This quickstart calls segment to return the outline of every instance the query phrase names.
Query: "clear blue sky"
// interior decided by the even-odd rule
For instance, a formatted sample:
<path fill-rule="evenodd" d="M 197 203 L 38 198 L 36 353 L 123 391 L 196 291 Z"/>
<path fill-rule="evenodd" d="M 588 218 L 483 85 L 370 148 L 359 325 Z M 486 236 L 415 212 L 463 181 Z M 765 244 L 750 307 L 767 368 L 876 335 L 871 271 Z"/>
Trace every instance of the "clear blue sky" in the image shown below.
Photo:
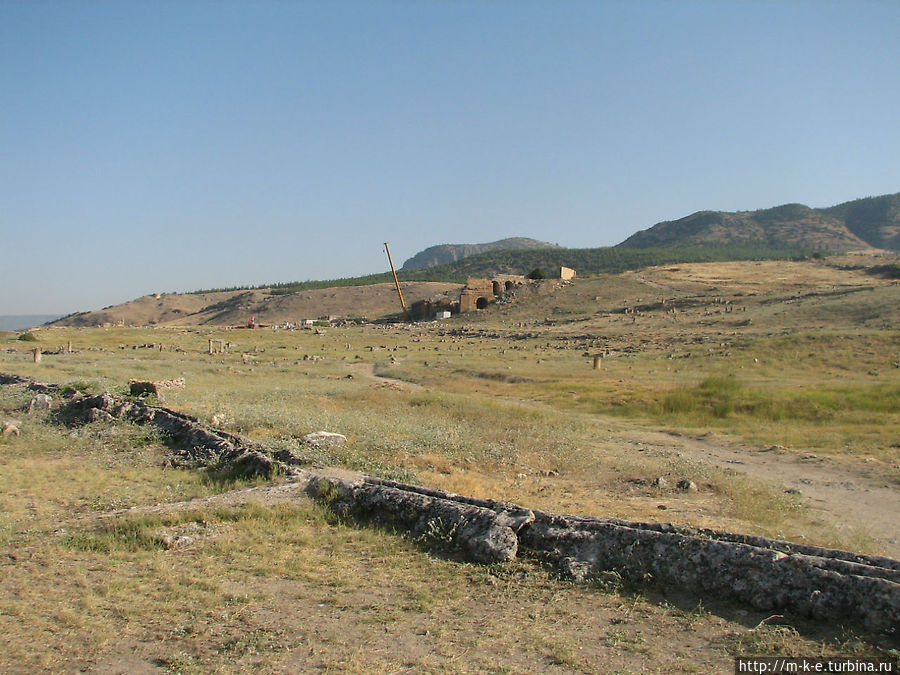
<path fill-rule="evenodd" d="M 614 245 L 639 229 L 703 209 L 744 210 L 795 202 L 825 207 L 859 197 L 900 191 L 900 1 L 525 1 L 447 0 L 378 2 L 1 0 L 0 16 L 0 314 L 68 312 L 95 309 L 152 292 L 360 275 L 388 269 L 381 242 L 389 241 L 397 264 L 429 245 L 528 236 L 575 248 Z"/>

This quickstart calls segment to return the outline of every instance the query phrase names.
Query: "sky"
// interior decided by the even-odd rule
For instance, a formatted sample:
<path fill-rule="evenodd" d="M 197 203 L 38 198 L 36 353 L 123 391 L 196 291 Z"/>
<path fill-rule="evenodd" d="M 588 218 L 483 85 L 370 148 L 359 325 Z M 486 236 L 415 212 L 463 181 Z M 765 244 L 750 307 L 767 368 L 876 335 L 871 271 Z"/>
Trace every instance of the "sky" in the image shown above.
<path fill-rule="evenodd" d="M 389 0 L 312 2 L 277 0 L 0 0 L 0 315 L 84 312 L 152 293 L 354 276 L 389 270 L 382 243 L 388 240 L 396 265 L 428 246 L 445 243 L 481 243 L 519 235 L 579 248 L 615 245 L 639 230 L 701 210 L 752 210 L 798 201 L 816 208 L 900 190 L 900 6 L 895 0 L 653 0 L 591 1 Z"/>

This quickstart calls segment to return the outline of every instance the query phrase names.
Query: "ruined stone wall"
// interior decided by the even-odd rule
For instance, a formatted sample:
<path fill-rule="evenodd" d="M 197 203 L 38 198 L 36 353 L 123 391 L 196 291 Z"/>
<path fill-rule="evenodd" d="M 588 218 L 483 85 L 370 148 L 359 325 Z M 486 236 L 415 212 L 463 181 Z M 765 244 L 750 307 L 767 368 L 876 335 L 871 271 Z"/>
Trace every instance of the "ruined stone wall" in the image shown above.
<path fill-rule="evenodd" d="M 893 630 L 900 625 L 900 561 L 756 537 L 670 525 L 551 514 L 501 502 L 474 499 L 440 491 L 371 478 L 353 480 L 318 477 L 310 483 L 310 492 L 339 512 L 400 527 L 454 549 L 465 559 L 483 563 L 505 562 L 522 555 L 537 558 L 554 566 L 563 577 L 582 582 L 613 572 L 630 581 L 654 583 L 703 596 L 711 595 L 730 597 L 760 609 L 786 611 L 822 620 L 849 619 L 873 630 Z"/>
<path fill-rule="evenodd" d="M 460 295 L 460 312 L 468 312 L 484 308 L 487 304 L 494 302 L 496 298 L 511 290 L 516 286 L 527 282 L 526 277 L 519 275 L 499 274 L 488 278 L 467 278 L 467 284 Z"/>

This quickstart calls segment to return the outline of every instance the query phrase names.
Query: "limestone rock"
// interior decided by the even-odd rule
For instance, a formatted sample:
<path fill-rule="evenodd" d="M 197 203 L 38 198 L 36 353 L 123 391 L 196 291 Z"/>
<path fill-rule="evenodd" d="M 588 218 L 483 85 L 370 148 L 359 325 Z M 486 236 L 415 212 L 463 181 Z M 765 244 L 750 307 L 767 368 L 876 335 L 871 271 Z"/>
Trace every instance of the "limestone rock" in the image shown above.
<path fill-rule="evenodd" d="M 344 435 L 337 433 L 322 431 L 318 431 L 306 435 L 301 439 L 301 443 L 307 444 L 317 447 L 340 446 L 344 445 L 348 439 Z"/>
<path fill-rule="evenodd" d="M 161 398 L 161 391 L 168 389 L 181 389 L 185 388 L 185 379 L 182 377 L 170 380 L 150 381 L 130 380 L 130 394 L 133 396 L 143 396 L 151 394 Z"/>
<path fill-rule="evenodd" d="M 86 418 L 89 423 L 92 423 L 100 421 L 107 422 L 112 422 L 116 420 L 110 413 L 98 408 L 92 408 L 87 412 Z"/>
<path fill-rule="evenodd" d="M 37 410 L 50 410 L 52 403 L 52 396 L 42 393 L 34 396 L 30 402 L 27 411 L 30 414 Z"/>

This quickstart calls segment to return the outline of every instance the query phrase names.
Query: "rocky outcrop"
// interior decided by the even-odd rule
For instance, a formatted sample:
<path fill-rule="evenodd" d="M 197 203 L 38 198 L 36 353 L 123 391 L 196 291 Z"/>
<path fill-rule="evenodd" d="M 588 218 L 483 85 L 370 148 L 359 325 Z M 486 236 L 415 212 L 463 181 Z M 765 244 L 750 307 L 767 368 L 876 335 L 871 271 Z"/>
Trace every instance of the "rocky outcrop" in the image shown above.
<path fill-rule="evenodd" d="M 13 374 L 0 373 L 0 385 L 22 384 L 26 384 L 32 381 L 27 378 Z"/>

